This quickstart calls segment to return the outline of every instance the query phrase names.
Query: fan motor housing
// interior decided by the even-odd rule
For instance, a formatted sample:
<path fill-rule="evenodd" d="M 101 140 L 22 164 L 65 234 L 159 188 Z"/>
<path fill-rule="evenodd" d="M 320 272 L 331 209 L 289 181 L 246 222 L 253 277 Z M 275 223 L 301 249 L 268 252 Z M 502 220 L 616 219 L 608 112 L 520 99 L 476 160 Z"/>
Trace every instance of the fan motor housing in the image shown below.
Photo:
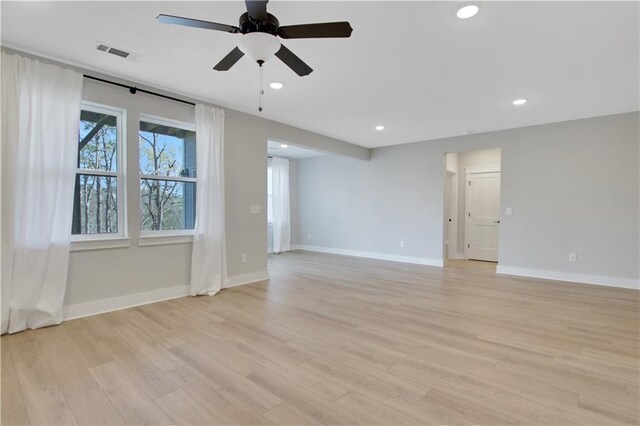
<path fill-rule="evenodd" d="M 240 16 L 239 23 L 239 27 L 242 34 L 245 34 L 255 32 L 261 32 L 268 33 L 273 35 L 277 35 L 279 27 L 279 22 L 276 17 L 268 13 L 266 21 L 255 21 L 250 18 L 247 11 Z"/>

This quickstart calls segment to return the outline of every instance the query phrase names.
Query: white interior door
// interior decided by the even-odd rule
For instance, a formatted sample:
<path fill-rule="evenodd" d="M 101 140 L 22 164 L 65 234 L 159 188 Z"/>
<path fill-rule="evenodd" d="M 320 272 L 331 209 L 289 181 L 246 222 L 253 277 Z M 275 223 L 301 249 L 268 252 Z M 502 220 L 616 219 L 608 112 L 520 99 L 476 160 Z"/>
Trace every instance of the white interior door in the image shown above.
<path fill-rule="evenodd" d="M 466 232 L 467 258 L 472 259 L 498 262 L 498 240 L 500 217 L 500 172 L 491 172 L 489 173 L 473 173 L 467 175 L 466 218 Z"/>

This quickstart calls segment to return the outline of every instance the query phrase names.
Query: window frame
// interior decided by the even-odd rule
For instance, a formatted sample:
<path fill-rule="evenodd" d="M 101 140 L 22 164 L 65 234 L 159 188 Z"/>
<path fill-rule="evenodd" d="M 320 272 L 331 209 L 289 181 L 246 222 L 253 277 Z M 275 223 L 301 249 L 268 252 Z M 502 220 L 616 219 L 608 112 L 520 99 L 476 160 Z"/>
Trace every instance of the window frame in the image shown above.
<path fill-rule="evenodd" d="M 117 242 L 116 246 L 120 247 L 129 244 L 127 219 L 126 190 L 127 186 L 126 167 L 126 130 L 126 109 L 119 108 L 87 101 L 82 100 L 81 103 L 81 110 L 104 114 L 111 115 L 116 117 L 116 133 L 117 137 L 116 154 L 116 162 L 117 168 L 115 172 L 111 171 L 97 170 L 87 169 L 76 167 L 75 175 L 90 175 L 102 177 L 115 177 L 117 181 L 116 189 L 117 191 L 117 209 L 118 233 L 71 234 L 71 242 L 81 244 L 86 241 L 88 246 L 94 246 L 88 242 L 95 241 L 113 240 Z"/>
<path fill-rule="evenodd" d="M 190 242 L 196 229 L 162 230 L 143 230 L 141 221 L 142 219 L 142 210 L 140 204 L 142 194 L 138 193 L 138 205 L 140 222 L 139 245 L 151 245 Z M 169 119 L 145 113 L 140 113 L 138 117 L 138 124 L 137 128 L 138 140 L 137 153 L 138 151 L 138 170 L 140 170 L 140 158 L 139 153 L 140 135 L 140 123 L 144 122 L 166 126 L 188 131 L 196 132 L 196 124 Z M 143 179 L 165 181 L 188 182 L 194 183 L 197 191 L 197 177 L 165 176 L 144 174 L 139 171 L 138 188 Z M 196 163 L 198 154 L 196 147 Z M 162 237 L 176 237 L 174 238 L 164 238 Z"/>

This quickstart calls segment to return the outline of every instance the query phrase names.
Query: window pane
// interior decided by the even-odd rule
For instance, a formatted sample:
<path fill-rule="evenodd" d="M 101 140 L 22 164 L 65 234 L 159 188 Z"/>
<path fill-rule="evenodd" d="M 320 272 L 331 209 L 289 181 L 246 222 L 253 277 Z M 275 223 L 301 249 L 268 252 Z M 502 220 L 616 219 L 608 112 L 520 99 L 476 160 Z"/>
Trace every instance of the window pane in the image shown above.
<path fill-rule="evenodd" d="M 117 178 L 113 177 L 77 174 L 76 177 L 72 234 L 95 234 L 118 233 L 117 196 Z"/>
<path fill-rule="evenodd" d="M 194 228 L 196 199 L 195 182 L 184 182 L 167 180 L 141 179 L 141 230 L 177 230 Z"/>
<path fill-rule="evenodd" d="M 141 121 L 140 125 L 139 140 L 140 170 L 142 174 L 152 175 L 192 177 L 196 177 L 196 159 L 195 132 L 187 130 Z"/>
<path fill-rule="evenodd" d="M 79 131 L 79 142 L 78 167 L 81 168 L 94 170 L 117 171 L 117 118 L 111 115 L 82 110 Z"/>

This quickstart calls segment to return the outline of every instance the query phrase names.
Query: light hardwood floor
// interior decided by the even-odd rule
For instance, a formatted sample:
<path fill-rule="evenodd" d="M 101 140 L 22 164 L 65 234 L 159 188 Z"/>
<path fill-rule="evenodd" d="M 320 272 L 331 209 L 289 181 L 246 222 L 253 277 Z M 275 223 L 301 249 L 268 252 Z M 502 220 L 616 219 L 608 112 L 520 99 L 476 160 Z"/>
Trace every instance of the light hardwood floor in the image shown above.
<path fill-rule="evenodd" d="M 331 424 L 390 425 L 405 424 L 639 424 L 639 295 L 638 291 L 498 276 L 486 268 L 471 268 L 461 265 L 438 268 L 305 252 L 293 252 L 270 257 L 271 281 L 224 290 L 214 297 L 184 298 L 66 322 L 59 326 L 2 337 L 2 424 L 281 424 L 286 425 Z"/>

